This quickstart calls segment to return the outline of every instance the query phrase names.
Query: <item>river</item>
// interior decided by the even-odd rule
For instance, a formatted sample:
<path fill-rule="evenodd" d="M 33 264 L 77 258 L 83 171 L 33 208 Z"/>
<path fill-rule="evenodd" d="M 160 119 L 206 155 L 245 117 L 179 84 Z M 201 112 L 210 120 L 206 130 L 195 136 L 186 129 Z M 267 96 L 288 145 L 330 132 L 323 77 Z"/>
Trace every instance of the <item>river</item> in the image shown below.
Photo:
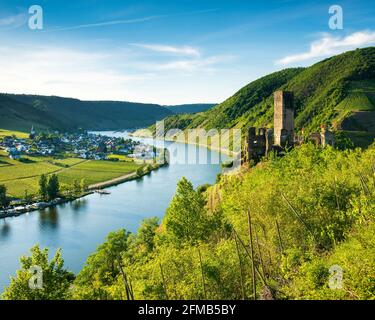
<path fill-rule="evenodd" d="M 195 187 L 207 183 L 213 183 L 221 169 L 218 163 L 219 153 L 199 147 L 194 147 L 178 143 L 165 142 L 165 145 L 173 155 L 174 163 L 154 171 L 150 175 L 109 188 L 110 195 L 92 194 L 75 201 L 44 210 L 33 212 L 16 217 L 0 220 L 0 294 L 9 282 L 11 277 L 19 267 L 19 257 L 28 254 L 31 247 L 38 243 L 42 247 L 50 247 L 50 257 L 58 248 L 62 248 L 63 257 L 67 268 L 77 273 L 82 267 L 90 253 L 94 252 L 97 246 L 104 242 L 106 236 L 109 232 L 123 228 L 129 231 L 135 232 L 143 219 L 156 216 L 162 218 L 169 203 L 175 192 L 177 182 L 184 176 L 192 182 Z M 200 152 L 207 152 L 208 158 L 208 164 L 188 164 L 184 160 L 189 156 L 190 160 Z M 124 132 L 101 132 L 107 135 L 128 138 L 128 134 Z M 152 144 L 153 140 L 149 139 L 132 138 L 137 140 Z M 157 142 L 156 146 L 161 146 L 161 142 Z M 222 160 L 227 157 L 221 155 Z"/>

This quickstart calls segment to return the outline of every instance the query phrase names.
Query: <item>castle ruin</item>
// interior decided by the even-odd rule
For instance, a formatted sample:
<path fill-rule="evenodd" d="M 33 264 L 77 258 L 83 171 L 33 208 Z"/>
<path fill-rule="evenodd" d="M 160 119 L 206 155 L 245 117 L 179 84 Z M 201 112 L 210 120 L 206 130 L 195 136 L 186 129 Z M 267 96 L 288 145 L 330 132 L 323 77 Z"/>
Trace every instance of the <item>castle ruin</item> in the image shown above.
<path fill-rule="evenodd" d="M 260 161 L 262 157 L 266 157 L 273 151 L 279 153 L 284 150 L 300 144 L 304 142 L 304 137 L 300 137 L 295 134 L 294 127 L 294 112 L 295 108 L 294 103 L 294 95 L 291 91 L 279 91 L 274 92 L 274 129 L 249 127 L 243 149 L 243 161 L 248 162 L 252 161 L 256 162 Z M 334 146 L 335 141 L 333 133 L 329 131 L 326 126 L 321 125 L 321 133 L 312 133 L 307 140 L 323 146 L 330 145 Z"/>
<path fill-rule="evenodd" d="M 294 97 L 293 92 L 285 91 L 276 91 L 274 94 L 274 144 L 281 147 L 292 146 L 294 142 Z"/>

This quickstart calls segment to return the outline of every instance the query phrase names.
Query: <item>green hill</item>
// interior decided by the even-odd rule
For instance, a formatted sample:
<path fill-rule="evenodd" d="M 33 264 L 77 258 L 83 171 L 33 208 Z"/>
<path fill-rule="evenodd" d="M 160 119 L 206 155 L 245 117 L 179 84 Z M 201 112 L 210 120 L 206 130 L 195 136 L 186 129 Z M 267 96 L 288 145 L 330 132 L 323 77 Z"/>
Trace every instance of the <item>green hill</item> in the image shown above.
<path fill-rule="evenodd" d="M 44 129 L 50 127 L 60 127 L 60 123 L 58 119 L 55 119 L 46 112 L 42 110 L 38 109 L 26 104 L 15 100 L 6 95 L 0 94 L 0 127 L 5 129 L 25 131 L 23 130 L 30 130 L 31 126 L 38 124 L 38 127 Z"/>
<path fill-rule="evenodd" d="M 206 111 L 210 109 L 217 104 L 184 104 L 182 105 L 177 105 L 165 106 L 166 108 L 175 114 L 188 114 L 202 112 Z"/>
<path fill-rule="evenodd" d="M 191 115 L 173 115 L 166 119 L 166 129 L 175 128 L 183 129 L 198 128 L 212 129 L 231 128 L 247 128 L 251 126 L 262 126 L 273 127 L 273 92 L 280 89 L 293 91 L 295 95 L 296 115 L 296 124 L 297 130 L 303 128 L 308 132 L 318 130 L 321 124 L 328 124 L 339 130 L 356 131 L 365 132 L 372 139 L 374 138 L 375 108 L 375 46 L 348 52 L 326 59 L 307 68 L 292 68 L 273 73 L 252 82 L 222 103 L 205 112 Z"/>
<path fill-rule="evenodd" d="M 0 94 L 0 128 L 15 130 L 29 130 L 31 125 L 43 129 L 47 128 L 54 129 L 76 129 L 80 128 L 96 130 L 133 128 L 149 125 L 173 113 L 161 105 L 126 102 L 110 101 L 83 101 L 76 99 L 53 96 L 22 95 L 4 94 Z"/>

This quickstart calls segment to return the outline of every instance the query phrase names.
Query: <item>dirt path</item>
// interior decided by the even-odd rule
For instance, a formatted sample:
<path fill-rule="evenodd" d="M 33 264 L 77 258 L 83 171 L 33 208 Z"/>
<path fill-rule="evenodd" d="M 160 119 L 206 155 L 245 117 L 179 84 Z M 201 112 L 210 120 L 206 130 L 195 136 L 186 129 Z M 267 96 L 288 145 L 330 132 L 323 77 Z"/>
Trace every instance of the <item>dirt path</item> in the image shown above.
<path fill-rule="evenodd" d="M 135 178 L 137 177 L 137 173 L 136 172 L 132 172 L 132 173 L 127 174 L 113 179 L 98 183 L 90 185 L 89 184 L 88 190 L 91 190 L 100 189 L 116 185 Z"/>

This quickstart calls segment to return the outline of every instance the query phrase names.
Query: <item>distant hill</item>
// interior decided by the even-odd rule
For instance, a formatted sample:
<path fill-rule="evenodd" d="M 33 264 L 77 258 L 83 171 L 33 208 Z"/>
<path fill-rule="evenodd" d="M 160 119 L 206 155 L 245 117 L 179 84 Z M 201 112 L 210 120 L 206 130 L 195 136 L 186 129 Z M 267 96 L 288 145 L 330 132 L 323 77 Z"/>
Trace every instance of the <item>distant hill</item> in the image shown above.
<path fill-rule="evenodd" d="M 375 46 L 348 52 L 326 59 L 307 68 L 292 68 L 273 73 L 252 82 L 241 89 L 225 101 L 204 112 L 190 115 L 173 115 L 166 119 L 166 129 L 175 128 L 185 129 L 192 128 L 245 128 L 252 126 L 273 127 L 273 92 L 279 89 L 294 91 L 296 110 L 296 130 L 303 128 L 308 133 L 319 129 L 321 124 L 327 124 L 339 130 L 344 130 L 352 132 L 362 132 L 361 137 L 366 136 L 370 141 L 374 139 L 375 107 Z"/>
<path fill-rule="evenodd" d="M 210 109 L 217 104 L 182 104 L 184 105 L 179 105 L 165 106 L 167 109 L 171 111 L 175 114 L 190 114 L 202 112 L 206 111 Z"/>
<path fill-rule="evenodd" d="M 107 101 L 84 101 L 76 99 L 51 96 L 0 94 L 0 128 L 24 131 L 30 129 L 31 125 L 41 129 L 57 129 L 72 130 L 80 128 L 96 130 L 114 130 L 118 129 L 142 127 L 150 125 L 163 118 L 173 113 L 166 108 L 156 104 L 146 104 L 129 102 Z"/>

